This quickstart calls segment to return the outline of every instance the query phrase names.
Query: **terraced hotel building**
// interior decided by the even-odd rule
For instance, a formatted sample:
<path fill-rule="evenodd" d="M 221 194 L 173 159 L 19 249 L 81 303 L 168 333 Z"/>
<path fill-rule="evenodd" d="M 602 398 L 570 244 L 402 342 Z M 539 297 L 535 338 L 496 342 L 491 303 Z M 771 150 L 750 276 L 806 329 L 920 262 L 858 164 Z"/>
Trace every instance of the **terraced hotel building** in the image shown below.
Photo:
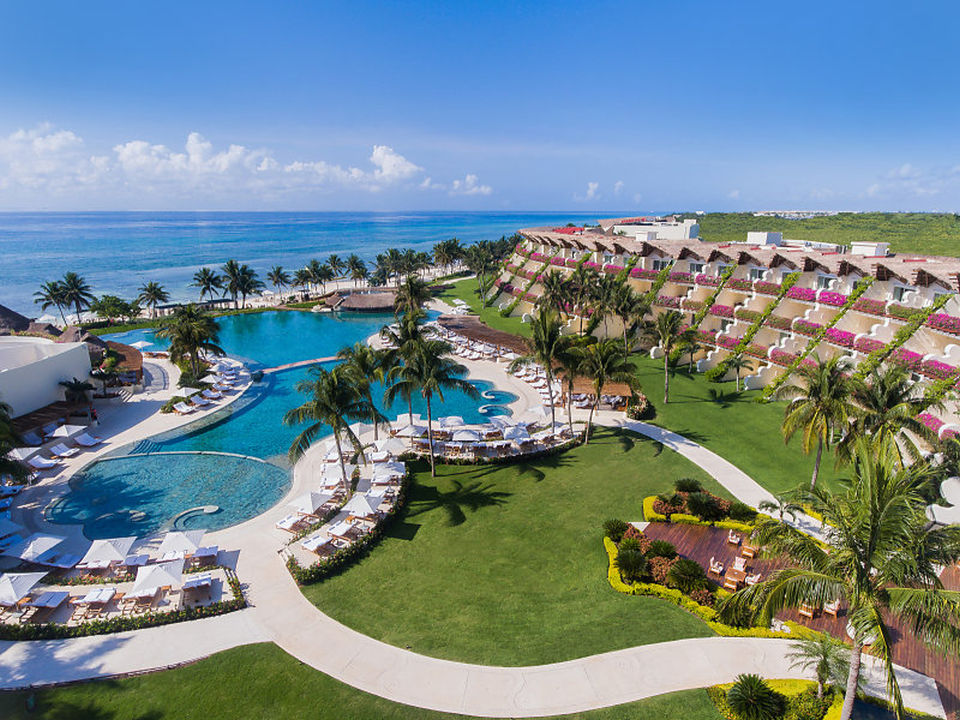
<path fill-rule="evenodd" d="M 718 244 L 699 240 L 695 220 L 618 218 L 600 221 L 596 227 L 550 227 L 521 229 L 522 238 L 497 281 L 499 292 L 494 304 L 513 315 L 530 314 L 543 292 L 541 280 L 550 270 L 570 274 L 581 265 L 630 285 L 637 292 L 651 295 L 654 313 L 677 309 L 697 329 L 701 348 L 695 356 L 699 371 L 709 371 L 734 351 L 756 359 L 746 385 L 756 389 L 770 383 L 800 357 L 847 355 L 856 368 L 880 362 L 905 365 L 922 388 L 960 374 L 960 304 L 956 295 L 960 282 L 960 259 L 890 253 L 886 243 L 855 242 L 849 247 L 784 239 L 780 233 L 750 232 L 744 242 Z M 948 402 L 945 412 L 921 417 L 941 434 L 960 432 L 960 416 L 956 403 Z M 616 317 L 606 320 L 606 333 L 619 336 L 623 329 Z M 578 327 L 577 313 L 589 314 L 590 310 L 571 308 L 570 333 Z"/>

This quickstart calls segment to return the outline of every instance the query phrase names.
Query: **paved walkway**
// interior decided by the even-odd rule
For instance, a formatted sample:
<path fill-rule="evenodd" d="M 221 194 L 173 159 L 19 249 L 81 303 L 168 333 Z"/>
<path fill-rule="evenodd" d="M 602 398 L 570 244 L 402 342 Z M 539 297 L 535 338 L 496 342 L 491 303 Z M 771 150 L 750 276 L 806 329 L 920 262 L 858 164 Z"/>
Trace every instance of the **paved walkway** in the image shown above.
<path fill-rule="evenodd" d="M 337 359 L 337 356 L 326 357 L 306 360 L 289 363 L 270 368 L 263 369 L 262 372 L 268 374 L 285 370 L 333 361 Z"/>

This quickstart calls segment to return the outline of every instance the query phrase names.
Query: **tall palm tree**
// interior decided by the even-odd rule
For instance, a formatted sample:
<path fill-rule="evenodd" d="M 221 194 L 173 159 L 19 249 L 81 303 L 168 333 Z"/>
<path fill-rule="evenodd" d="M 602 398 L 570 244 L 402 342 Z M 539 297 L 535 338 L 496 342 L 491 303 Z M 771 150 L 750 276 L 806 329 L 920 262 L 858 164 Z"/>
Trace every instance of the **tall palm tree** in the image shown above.
<path fill-rule="evenodd" d="M 594 285 L 597 279 L 597 273 L 581 264 L 569 276 L 567 285 L 568 291 L 568 300 L 579 317 L 579 334 L 583 335 L 583 321 L 587 313 L 594 294 Z"/>
<path fill-rule="evenodd" d="M 402 366 L 416 353 L 418 346 L 426 340 L 422 324 L 427 316 L 421 311 L 403 313 L 398 319 L 395 330 L 390 326 L 386 326 L 381 329 L 381 338 L 393 348 L 388 349 L 382 359 L 384 378 L 391 381 L 396 378 L 399 371 L 394 369 Z M 408 406 L 408 412 L 412 417 L 412 392 L 407 388 L 400 391 Z"/>
<path fill-rule="evenodd" d="M 245 309 L 245 303 L 247 296 L 258 293 L 264 288 L 264 283 L 257 278 L 257 274 L 249 265 L 242 264 L 236 282 L 236 291 L 241 296 L 242 300 L 241 307 Z"/>
<path fill-rule="evenodd" d="M 278 295 L 282 296 L 283 289 L 291 284 L 292 280 L 290 274 L 285 271 L 282 266 L 278 265 L 271 268 L 267 274 L 267 279 L 274 287 Z"/>
<path fill-rule="evenodd" d="M 654 321 L 645 323 L 642 327 L 641 332 L 644 338 L 661 348 L 664 359 L 664 403 L 669 403 L 669 359 L 674 349 L 684 343 L 689 336 L 685 331 L 682 313 L 672 310 L 668 310 L 657 315 Z"/>
<path fill-rule="evenodd" d="M 170 340 L 170 357 L 173 362 L 179 364 L 188 363 L 193 377 L 199 377 L 201 360 L 204 353 L 220 356 L 225 354 L 219 343 L 219 327 L 213 318 L 192 304 L 175 308 L 174 313 L 162 319 L 161 325 L 156 334 L 158 338 Z"/>
<path fill-rule="evenodd" d="M 444 391 L 458 390 L 472 398 L 480 397 L 477 389 L 461 377 L 466 373 L 466 368 L 449 357 L 452 347 L 444 341 L 436 340 L 425 340 L 416 346 L 411 356 L 404 359 L 403 365 L 393 371 L 395 382 L 387 389 L 386 402 L 390 403 L 398 394 L 419 392 L 426 402 L 431 476 L 435 477 L 435 460 L 432 430 L 432 400 L 434 396 L 444 401 Z"/>
<path fill-rule="evenodd" d="M 326 274 L 322 269 L 326 265 L 315 259 L 311 259 L 305 267 L 309 274 L 311 283 L 316 285 L 320 283 L 319 277 Z"/>
<path fill-rule="evenodd" d="M 591 292 L 591 304 L 594 310 L 593 322 L 603 320 L 604 338 L 608 336 L 607 318 L 613 313 L 616 306 L 618 288 L 621 287 L 611 275 L 598 275 L 594 281 Z"/>
<path fill-rule="evenodd" d="M 346 266 L 342 258 L 336 254 L 332 254 L 326 259 L 326 264 L 331 270 L 335 278 L 338 278 L 342 276 Z"/>
<path fill-rule="evenodd" d="M 695 332 L 691 332 L 688 334 L 688 338 L 683 345 L 683 352 L 687 353 L 689 359 L 688 372 L 692 374 L 694 369 L 694 358 L 697 352 L 704 349 L 704 346 L 697 341 L 697 336 Z"/>
<path fill-rule="evenodd" d="M 320 435 L 332 430 L 338 452 L 343 481 L 349 488 L 349 480 L 346 474 L 341 436 L 346 436 L 357 451 L 361 450 L 359 439 L 350 427 L 350 421 L 363 419 L 369 415 L 369 408 L 351 378 L 337 368 L 331 371 L 315 365 L 309 372 L 309 377 L 296 383 L 296 390 L 309 396 L 308 400 L 284 414 L 283 422 L 288 425 L 310 423 L 294 440 L 289 450 L 289 456 L 292 462 L 296 462 Z"/>
<path fill-rule="evenodd" d="M 34 293 L 35 303 L 41 304 L 41 309 L 44 311 L 51 307 L 56 307 L 61 317 L 64 326 L 68 325 L 64 313 L 64 308 L 68 303 L 62 283 L 58 281 L 46 281 L 41 285 L 40 290 Z"/>
<path fill-rule="evenodd" d="M 610 312 L 622 322 L 622 335 L 625 355 L 629 355 L 631 349 L 629 339 L 636 331 L 636 327 L 650 311 L 650 305 L 643 296 L 635 293 L 629 285 L 622 283 L 615 290 L 610 308 Z"/>
<path fill-rule="evenodd" d="M 839 599 L 847 605 L 852 644 L 841 720 L 851 717 L 860 674 L 862 649 L 869 644 L 886 671 L 886 690 L 895 703 L 898 717 L 903 717 L 902 700 L 891 653 L 891 617 L 904 622 L 918 639 L 936 650 L 953 655 L 960 655 L 960 592 L 944 590 L 938 576 L 940 569 L 960 559 L 960 527 L 932 527 L 925 516 L 926 503 L 920 493 L 928 470 L 922 462 L 906 468 L 899 467 L 896 451 L 888 441 L 880 447 L 862 438 L 853 451 L 853 477 L 842 492 L 833 493 L 817 486 L 806 498 L 813 510 L 823 516 L 823 544 L 787 524 L 771 520 L 759 522 L 753 536 L 765 549 L 764 553 L 786 557 L 794 564 L 771 574 L 768 579 L 731 595 L 721 612 L 756 607 L 758 623 L 768 623 L 777 612 L 804 604 L 818 605 Z"/>
<path fill-rule="evenodd" d="M 541 308 L 534 316 L 531 322 L 531 337 L 525 341 L 528 348 L 527 353 L 519 357 L 510 364 L 511 371 L 531 363 L 537 363 L 543 367 L 545 372 L 550 395 L 551 427 L 556 424 L 555 412 L 554 387 L 555 368 L 562 353 L 567 343 L 562 333 L 562 324 L 552 310 L 548 308 Z"/>
<path fill-rule="evenodd" d="M 563 339 L 556 358 L 558 372 L 561 376 L 562 384 L 566 398 L 566 405 L 568 425 L 572 434 L 574 431 L 572 414 L 573 404 L 573 396 L 576 379 L 581 376 L 581 359 L 578 348 L 589 343 L 586 339 L 567 335 Z"/>
<path fill-rule="evenodd" d="M 66 272 L 61 283 L 65 305 L 74 307 L 77 315 L 77 324 L 80 325 L 82 309 L 88 307 L 94 301 L 95 297 L 90 287 L 83 277 L 73 272 Z"/>
<path fill-rule="evenodd" d="M 545 274 L 541 283 L 543 291 L 538 302 L 554 309 L 562 316 L 569 317 L 567 309 L 570 298 L 568 282 L 565 276 L 561 271 L 555 270 L 550 270 Z"/>
<path fill-rule="evenodd" d="M 414 274 L 408 274 L 399 286 L 395 297 L 394 306 L 395 314 L 399 315 L 405 313 L 420 311 L 431 298 L 431 294 L 428 283 Z"/>
<path fill-rule="evenodd" d="M 450 251 L 450 246 L 449 241 L 442 241 L 433 245 L 432 252 L 433 260 L 436 266 L 444 268 L 448 270 L 453 261 Z"/>
<path fill-rule="evenodd" d="M 22 446 L 22 439 L 13 424 L 11 407 L 5 403 L 0 402 L 0 476 L 9 476 L 16 481 L 26 481 L 30 474 L 28 468 L 18 460 L 8 457 L 8 453 L 15 448 Z"/>
<path fill-rule="evenodd" d="M 847 431 L 849 418 L 856 416 L 857 412 L 851 400 L 851 383 L 845 372 L 849 366 L 849 359 L 838 356 L 824 361 L 817 356 L 815 366 L 801 365 L 796 371 L 800 382 L 783 384 L 773 396 L 777 399 L 788 399 L 791 403 L 787 406 L 781 430 L 787 443 L 797 431 L 802 431 L 802 450 L 808 455 L 816 444 L 816 458 L 811 479 L 811 490 L 816 486 L 824 446 L 831 442 L 835 433 Z"/>
<path fill-rule="evenodd" d="M 726 363 L 728 370 L 734 370 L 736 378 L 735 388 L 738 393 L 740 392 L 740 384 L 741 372 L 752 370 L 754 365 L 752 359 L 741 354 L 736 354 L 727 358 Z"/>
<path fill-rule="evenodd" d="M 334 272 L 327 264 L 323 264 L 314 269 L 311 263 L 311 277 L 313 282 L 320 285 L 322 293 L 325 293 L 325 283 L 334 279 Z"/>
<path fill-rule="evenodd" d="M 486 241 L 481 241 L 467 247 L 464 251 L 464 260 L 469 270 L 477 276 L 478 290 L 481 300 L 485 300 L 485 295 L 488 288 L 485 277 L 496 270 L 497 264 L 490 246 Z"/>
<path fill-rule="evenodd" d="M 943 410 L 942 401 L 932 404 L 922 399 L 907 370 L 894 364 L 873 370 L 863 381 L 854 381 L 852 387 L 852 399 L 858 407 L 855 424 L 838 444 L 838 452 L 842 458 L 848 458 L 852 438 L 867 435 L 878 441 L 893 439 L 901 464 L 917 460 L 922 453 L 913 438 L 921 438 L 932 444 L 937 441 L 937 433 L 931 430 L 917 418 L 918 413 L 932 408 Z"/>
<path fill-rule="evenodd" d="M 383 382 L 385 378 L 383 361 L 386 353 L 381 350 L 376 350 L 364 342 L 357 342 L 353 346 L 345 347 L 338 352 L 337 357 L 343 361 L 338 368 L 354 383 L 358 392 L 367 404 L 369 408 L 369 417 L 374 429 L 374 440 L 378 440 L 378 429 L 380 425 L 388 422 L 388 418 L 377 409 L 372 397 L 372 387 L 374 382 Z"/>
<path fill-rule="evenodd" d="M 304 296 L 309 294 L 309 290 L 312 280 L 312 276 L 310 270 L 305 267 L 295 270 L 292 283 L 293 287 L 299 287 L 303 292 L 300 298 L 305 299 Z"/>
<path fill-rule="evenodd" d="M 223 279 L 213 270 L 207 267 L 203 267 L 194 274 L 191 286 L 199 288 L 199 299 L 201 303 L 206 295 L 212 298 L 217 294 L 223 290 Z"/>
<path fill-rule="evenodd" d="M 158 282 L 150 281 L 139 288 L 139 294 L 137 298 L 137 302 L 150 308 L 151 312 L 151 318 L 156 318 L 156 305 L 169 301 L 169 293 Z"/>
<path fill-rule="evenodd" d="M 348 256 L 346 263 L 346 270 L 356 287 L 359 281 L 367 278 L 369 273 L 365 263 L 357 254 L 352 254 Z"/>
<path fill-rule="evenodd" d="M 589 442 L 592 419 L 596 408 L 600 401 L 604 386 L 610 382 L 624 382 L 632 387 L 635 381 L 636 367 L 629 359 L 625 358 L 617 341 L 611 338 L 579 347 L 575 351 L 579 358 L 579 374 L 593 379 L 595 399 L 589 413 L 585 437 L 585 443 Z"/>
<path fill-rule="evenodd" d="M 229 295 L 232 299 L 235 309 L 238 308 L 238 298 L 242 272 L 241 266 L 236 260 L 230 259 L 221 267 L 222 277 L 222 284 L 224 296 Z"/>

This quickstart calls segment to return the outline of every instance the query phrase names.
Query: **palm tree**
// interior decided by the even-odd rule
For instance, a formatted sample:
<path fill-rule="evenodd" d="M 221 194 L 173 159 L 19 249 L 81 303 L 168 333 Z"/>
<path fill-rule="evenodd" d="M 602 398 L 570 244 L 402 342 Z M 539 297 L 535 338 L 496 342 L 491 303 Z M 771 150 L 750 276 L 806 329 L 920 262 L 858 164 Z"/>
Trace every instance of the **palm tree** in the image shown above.
<path fill-rule="evenodd" d="M 268 281 L 274 286 L 278 295 L 282 296 L 283 288 L 291 284 L 291 276 L 282 267 L 278 265 L 273 267 L 268 271 L 267 276 Z"/>
<path fill-rule="evenodd" d="M 292 285 L 300 288 L 304 293 L 308 295 L 312 277 L 309 269 L 305 267 L 295 270 Z M 305 299 L 304 294 L 300 298 Z"/>
<path fill-rule="evenodd" d="M 346 263 L 346 269 L 350 277 L 354 282 L 356 287 L 359 281 L 367 278 L 369 274 L 367 267 L 363 260 L 357 254 L 352 254 L 348 256 Z"/>
<path fill-rule="evenodd" d="M 561 376 L 566 398 L 566 405 L 568 425 L 572 434 L 574 430 L 572 415 L 573 401 L 572 397 L 576 379 L 581 376 L 581 366 L 578 348 L 582 345 L 589 344 L 584 339 L 567 335 L 563 336 L 563 340 L 556 358 L 558 372 Z"/>
<path fill-rule="evenodd" d="M 742 354 L 736 354 L 727 358 L 726 363 L 727 368 L 735 371 L 736 381 L 735 386 L 738 393 L 740 392 L 740 380 L 742 371 L 749 371 L 753 369 L 753 361 Z"/>
<path fill-rule="evenodd" d="M 846 645 L 829 635 L 821 633 L 812 638 L 796 640 L 793 644 L 792 649 L 786 656 L 791 659 L 791 668 L 814 672 L 817 683 L 817 697 L 823 698 L 827 684 L 837 687 L 843 686 L 849 673 L 849 660 Z"/>
<path fill-rule="evenodd" d="M 156 334 L 158 338 L 170 340 L 170 357 L 173 362 L 179 364 L 188 363 L 192 374 L 195 378 L 200 376 L 200 365 L 202 354 L 206 352 L 219 357 L 225 354 L 219 343 L 219 327 L 214 319 L 192 304 L 176 307 L 173 314 L 162 319 L 162 323 Z"/>
<path fill-rule="evenodd" d="M 223 290 L 223 279 L 213 270 L 207 267 L 203 267 L 195 273 L 191 285 L 200 289 L 199 298 L 200 302 L 203 302 L 204 297 L 208 296 L 212 299 L 215 295 Z"/>
<path fill-rule="evenodd" d="M 568 300 L 579 317 L 579 334 L 583 335 L 583 320 L 587 312 L 594 293 L 593 287 L 597 277 L 596 272 L 580 264 L 569 277 L 567 285 L 568 291 Z"/>
<path fill-rule="evenodd" d="M 487 289 L 486 276 L 490 273 L 495 271 L 497 267 L 490 245 L 485 241 L 480 241 L 466 248 L 464 252 L 464 261 L 471 272 L 475 273 L 478 284 L 478 294 L 484 302 Z"/>
<path fill-rule="evenodd" d="M 357 342 L 352 346 L 343 348 L 337 353 L 337 357 L 343 361 L 339 367 L 354 384 L 358 392 L 369 407 L 369 417 L 374 429 L 374 441 L 378 440 L 378 429 L 380 425 L 388 422 L 388 418 L 379 411 L 373 401 L 372 394 L 372 386 L 374 382 L 384 382 L 384 369 L 383 362 L 385 355 L 385 351 L 374 349 L 364 342 Z"/>
<path fill-rule="evenodd" d="M 64 396 L 66 402 L 76 406 L 89 402 L 89 397 L 87 393 L 95 389 L 93 385 L 87 381 L 74 377 L 70 380 L 64 381 L 60 381 L 58 384 L 64 388 Z"/>
<path fill-rule="evenodd" d="M 528 352 L 514 360 L 510 366 L 511 372 L 519 367 L 532 363 L 537 363 L 543 367 L 545 372 L 550 395 L 551 428 L 556 424 L 555 412 L 554 387 L 555 366 L 567 343 L 562 333 L 562 324 L 550 308 L 541 308 L 532 319 L 531 326 L 531 337 L 525 341 L 528 347 Z"/>
<path fill-rule="evenodd" d="M 942 402 L 932 404 L 922 399 L 907 370 L 897 365 L 889 365 L 876 369 L 863 381 L 853 381 L 852 398 L 858 409 L 855 423 L 838 445 L 838 452 L 842 458 L 847 458 L 852 438 L 868 435 L 876 441 L 893 439 L 901 464 L 918 459 L 922 453 L 913 438 L 921 438 L 934 445 L 937 439 L 937 433 L 926 426 L 917 417 L 918 413 L 932 408 L 943 410 Z"/>
<path fill-rule="evenodd" d="M 327 274 L 321 269 L 325 267 L 325 264 L 321 263 L 315 259 L 309 261 L 306 267 L 310 277 L 310 282 L 314 284 L 320 284 L 319 276 Z"/>
<path fill-rule="evenodd" d="M 845 373 L 850 361 L 844 357 L 835 357 L 822 361 L 817 355 L 815 366 L 801 365 L 796 371 L 799 376 L 799 383 L 788 383 L 781 386 L 773 396 L 777 399 L 787 399 L 791 401 L 786 409 L 782 427 L 786 444 L 798 430 L 802 430 L 802 446 L 804 453 L 809 454 L 816 443 L 816 458 L 811 479 L 811 490 L 815 487 L 819 472 L 824 445 L 830 443 L 835 433 L 845 431 L 848 426 L 848 419 L 857 412 L 851 401 L 851 383 Z"/>
<path fill-rule="evenodd" d="M 450 249 L 450 240 L 435 243 L 432 249 L 433 261 L 438 267 L 442 267 L 448 270 L 454 259 L 451 254 Z"/>
<path fill-rule="evenodd" d="M 326 264 L 331 270 L 335 278 L 341 277 L 346 266 L 343 260 L 337 254 L 331 254 L 327 259 Z"/>
<path fill-rule="evenodd" d="M 79 325 L 81 321 L 81 313 L 83 308 L 88 307 L 95 297 L 90 287 L 86 282 L 83 277 L 73 272 L 66 272 L 60 284 L 62 288 L 64 304 L 75 308 L 77 316 L 77 324 Z"/>
<path fill-rule="evenodd" d="M 388 349 L 382 359 L 384 379 L 389 380 L 396 377 L 399 371 L 393 369 L 400 367 L 410 358 L 414 355 L 418 347 L 425 339 L 422 324 L 427 316 L 421 311 L 403 313 L 398 319 L 395 330 L 388 326 L 382 327 L 380 336 L 393 349 Z M 408 404 L 408 412 L 412 417 L 412 393 L 407 390 L 402 390 L 401 395 Z"/>
<path fill-rule="evenodd" d="M 563 273 L 557 270 L 551 270 L 544 275 L 540 286 L 544 289 L 538 301 L 543 304 L 554 309 L 563 316 L 570 316 L 567 312 L 567 305 L 569 301 L 569 291 L 568 282 Z"/>
<path fill-rule="evenodd" d="M 137 298 L 137 302 L 147 306 L 151 311 L 151 318 L 155 318 L 156 314 L 156 305 L 169 301 L 169 294 L 158 282 L 150 281 L 139 288 L 139 294 Z"/>
<path fill-rule="evenodd" d="M 692 374 L 694 370 L 694 358 L 697 352 L 705 348 L 697 340 L 697 336 L 695 332 L 688 333 L 688 338 L 683 345 L 683 351 L 688 354 L 689 357 L 688 372 Z"/>
<path fill-rule="evenodd" d="M 584 443 L 589 443 L 590 432 L 593 414 L 600 401 L 604 386 L 610 382 L 622 382 L 633 386 L 636 367 L 630 360 L 624 357 L 617 341 L 613 339 L 605 339 L 598 342 L 576 348 L 575 353 L 579 358 L 579 374 L 593 379 L 595 399 L 589 413 Z"/>
<path fill-rule="evenodd" d="M 341 440 L 341 435 L 345 435 L 357 451 L 361 450 L 359 440 L 350 427 L 350 420 L 358 420 L 369 416 L 369 409 L 352 380 L 338 368 L 329 371 L 319 366 L 315 366 L 310 369 L 308 378 L 298 382 L 295 387 L 297 391 L 308 395 L 309 399 L 299 406 L 290 410 L 284 415 L 283 422 L 288 425 L 298 425 L 307 422 L 311 423 L 294 440 L 289 450 L 289 457 L 294 464 L 320 435 L 332 430 L 338 452 L 343 481 L 349 488 L 349 480 L 346 473 Z"/>
<path fill-rule="evenodd" d="M 758 505 L 758 509 L 765 512 L 776 513 L 782 523 L 786 514 L 795 520 L 798 513 L 803 512 L 803 506 L 792 499 L 791 495 L 784 494 L 780 494 L 772 500 L 763 500 Z"/>
<path fill-rule="evenodd" d="M 18 460 L 8 457 L 8 453 L 15 448 L 22 446 L 23 442 L 12 421 L 12 408 L 5 403 L 0 402 L 0 476 L 8 476 L 17 481 L 26 481 L 30 475 L 30 470 Z"/>
<path fill-rule="evenodd" d="M 229 295 L 231 296 L 235 309 L 238 308 L 237 300 L 239 293 L 239 286 L 242 272 L 241 266 L 236 260 L 230 259 L 221 267 L 224 296 Z"/>
<path fill-rule="evenodd" d="M 768 623 L 777 612 L 804 604 L 818 605 L 838 599 L 847 604 L 852 646 L 841 719 L 850 719 L 860 676 L 862 649 L 869 644 L 886 671 L 886 691 L 895 703 L 898 718 L 903 714 L 902 698 L 893 666 L 890 618 L 900 619 L 918 639 L 937 650 L 954 655 L 960 654 L 960 592 L 944 590 L 938 576 L 940 569 L 960 559 L 960 528 L 931 526 L 925 514 L 926 503 L 921 494 L 928 468 L 921 462 L 907 468 L 899 467 L 897 452 L 889 441 L 878 446 L 862 438 L 852 451 L 854 475 L 843 491 L 834 493 L 817 486 L 806 497 L 813 510 L 824 518 L 822 543 L 786 524 L 771 520 L 759 521 L 753 536 L 768 554 L 787 557 L 794 564 L 773 573 L 768 579 L 731 596 L 722 609 L 723 614 L 756 608 L 757 622 Z"/>
<path fill-rule="evenodd" d="M 68 304 L 62 283 L 58 281 L 47 281 L 42 284 L 40 290 L 34 293 L 35 303 L 41 304 L 41 309 L 44 311 L 51 307 L 56 307 L 60 315 L 64 326 L 68 325 L 64 313 L 64 307 Z"/>
<path fill-rule="evenodd" d="M 247 296 L 260 292 L 264 286 L 263 282 L 258 279 L 257 274 L 250 266 L 244 264 L 240 266 L 239 273 L 236 280 L 236 292 L 240 294 L 242 301 L 241 307 L 245 309 L 245 303 Z"/>
<path fill-rule="evenodd" d="M 420 311 L 431 298 L 431 294 L 428 283 L 413 274 L 409 274 L 403 281 L 398 288 L 395 298 L 394 305 L 395 314 L 399 315 L 405 313 Z"/>
<path fill-rule="evenodd" d="M 631 349 L 628 337 L 633 335 L 637 326 L 650 311 L 650 305 L 643 296 L 635 293 L 630 286 L 625 283 L 617 286 L 611 303 L 610 310 L 622 323 L 622 331 L 624 350 L 624 355 L 629 355 Z"/>
<path fill-rule="evenodd" d="M 480 397 L 477 388 L 460 377 L 466 373 L 466 368 L 449 357 L 452 348 L 448 343 L 438 340 L 425 340 L 417 345 L 409 358 L 405 358 L 403 365 L 393 371 L 395 381 L 387 390 L 386 397 L 389 404 L 398 394 L 419 392 L 426 402 L 431 476 L 435 477 L 435 461 L 432 428 L 432 399 L 435 395 L 443 403 L 445 390 L 458 390 L 472 398 Z"/>
<path fill-rule="evenodd" d="M 664 403 L 669 403 L 669 358 L 676 347 L 683 344 L 689 336 L 685 331 L 682 313 L 672 310 L 659 313 L 654 321 L 645 323 L 641 331 L 644 338 L 656 345 L 663 351 L 664 361 Z"/>
<path fill-rule="evenodd" d="M 594 312 L 592 319 L 594 323 L 602 319 L 604 331 L 603 335 L 607 337 L 607 318 L 612 314 L 616 304 L 619 285 L 614 277 L 607 275 L 598 275 L 592 287 L 591 302 Z"/>
<path fill-rule="evenodd" d="M 320 265 L 317 267 L 313 267 L 313 263 L 311 263 L 310 272 L 311 270 L 311 278 L 314 283 L 321 285 L 321 292 L 325 294 L 325 283 L 334 279 L 334 272 L 328 265 L 324 264 Z"/>

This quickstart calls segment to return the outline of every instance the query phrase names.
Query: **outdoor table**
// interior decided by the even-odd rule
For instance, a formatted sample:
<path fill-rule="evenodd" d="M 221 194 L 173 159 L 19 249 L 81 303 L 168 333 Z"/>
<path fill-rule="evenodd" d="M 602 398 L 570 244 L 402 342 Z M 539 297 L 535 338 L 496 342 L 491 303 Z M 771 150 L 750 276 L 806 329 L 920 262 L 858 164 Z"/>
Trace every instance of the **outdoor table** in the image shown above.
<path fill-rule="evenodd" d="M 747 574 L 745 570 L 737 570 L 730 567 L 724 577 L 724 585 L 726 585 L 727 581 L 732 581 L 737 586 L 745 580 Z"/>
<path fill-rule="evenodd" d="M 48 591 L 43 593 L 26 604 L 31 607 L 40 608 L 55 608 L 62 604 L 70 594 L 65 591 Z"/>

